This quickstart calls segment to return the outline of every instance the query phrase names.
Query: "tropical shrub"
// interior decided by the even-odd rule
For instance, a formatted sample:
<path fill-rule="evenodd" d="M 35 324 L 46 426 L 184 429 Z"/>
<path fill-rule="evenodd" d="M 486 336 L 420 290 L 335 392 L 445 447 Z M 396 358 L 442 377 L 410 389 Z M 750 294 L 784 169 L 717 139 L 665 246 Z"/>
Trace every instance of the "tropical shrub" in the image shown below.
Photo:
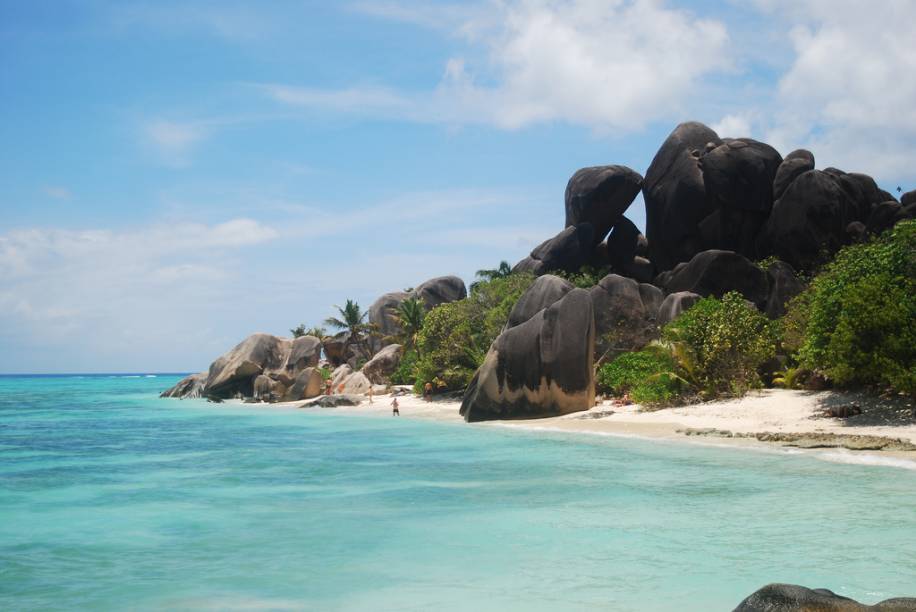
<path fill-rule="evenodd" d="M 703 396 L 710 398 L 722 395 L 741 395 L 750 389 L 763 386 L 758 371 L 765 362 L 776 356 L 776 328 L 770 321 L 737 292 L 729 292 L 720 299 L 707 296 L 666 326 L 662 332 L 662 341 L 670 347 L 671 354 L 677 364 L 679 375 Z"/>
<path fill-rule="evenodd" d="M 803 366 L 823 373 L 830 381 L 840 386 L 879 386 L 916 396 L 916 220 L 901 222 L 871 242 L 844 247 L 812 282 L 804 297 L 793 302 L 787 316 L 803 322 L 797 354 L 798 361 Z"/>
<path fill-rule="evenodd" d="M 598 369 L 596 380 L 598 391 L 621 396 L 628 393 L 632 400 L 640 404 L 655 405 L 674 403 L 680 396 L 684 386 L 680 378 L 676 373 L 677 368 L 675 360 L 666 347 L 654 345 L 637 352 L 625 353 L 610 362 L 603 365 Z"/>
<path fill-rule="evenodd" d="M 599 268 L 589 265 L 584 265 L 577 271 L 572 273 L 559 270 L 550 273 L 565 279 L 578 288 L 590 289 L 596 285 L 606 276 L 610 273 L 610 269 L 606 268 Z"/>
<path fill-rule="evenodd" d="M 392 384 L 401 385 L 413 385 L 417 378 L 417 354 L 415 350 L 407 349 L 401 357 L 398 367 L 392 374 L 390 378 Z"/>
<path fill-rule="evenodd" d="M 418 335 L 417 385 L 421 387 L 427 382 L 434 382 L 438 389 L 458 390 L 465 388 L 482 362 L 491 344 L 502 330 L 515 303 L 535 279 L 531 274 L 511 274 L 478 283 L 467 298 L 438 306 L 426 315 L 422 329 Z"/>

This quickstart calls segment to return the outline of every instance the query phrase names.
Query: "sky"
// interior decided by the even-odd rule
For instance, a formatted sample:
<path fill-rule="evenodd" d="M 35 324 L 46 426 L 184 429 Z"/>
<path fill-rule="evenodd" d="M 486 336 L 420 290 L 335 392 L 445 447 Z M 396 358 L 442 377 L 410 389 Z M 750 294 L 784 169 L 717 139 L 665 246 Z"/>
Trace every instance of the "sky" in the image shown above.
<path fill-rule="evenodd" d="M 400 0 L 261 2 L 213 1 L 0 0 L 0 373 L 198 371 L 252 332 L 283 334 L 299 323 L 318 324 L 349 297 L 367 308 L 378 295 L 450 273 L 471 281 L 476 270 L 516 261 L 563 228 L 565 182 L 580 167 L 622 163 L 643 174 L 666 135 L 682 120 L 702 120 L 724 136 L 757 138 L 785 153 L 802 146 L 813 150 L 819 166 L 869 173 L 888 191 L 916 189 L 916 41 L 907 28 L 916 21 L 916 3 L 909 0 L 750 0 L 741 2 L 653 0 L 484 0 L 455 3 Z M 644 204 L 638 198 L 626 215 L 644 228 Z"/>

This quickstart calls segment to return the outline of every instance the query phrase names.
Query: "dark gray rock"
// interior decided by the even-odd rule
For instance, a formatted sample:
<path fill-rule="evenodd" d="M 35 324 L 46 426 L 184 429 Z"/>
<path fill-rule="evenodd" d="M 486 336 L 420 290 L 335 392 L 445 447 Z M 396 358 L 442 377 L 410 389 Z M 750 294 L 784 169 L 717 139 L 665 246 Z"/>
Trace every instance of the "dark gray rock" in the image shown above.
<path fill-rule="evenodd" d="M 845 229 L 852 221 L 859 221 L 858 214 L 859 205 L 840 184 L 838 176 L 827 171 L 811 170 L 800 175 L 790 184 L 783 195 L 775 204 L 768 220 L 758 239 L 757 250 L 760 257 L 772 254 L 799 270 L 811 270 L 827 259 L 848 241 Z"/>
<path fill-rule="evenodd" d="M 585 221 L 594 227 L 593 244 L 600 243 L 631 204 L 641 189 L 642 176 L 626 166 L 610 165 L 580 169 L 569 180 L 565 194 L 566 226 L 574 226 Z"/>
<path fill-rule="evenodd" d="M 865 224 L 859 221 L 853 221 L 847 225 L 845 233 L 849 241 L 854 243 L 863 242 L 867 239 L 867 232 Z"/>
<path fill-rule="evenodd" d="M 189 398 L 189 399 L 202 397 L 204 388 L 208 374 L 207 371 L 187 376 L 171 388 L 159 394 L 161 398 Z"/>
<path fill-rule="evenodd" d="M 630 220 L 625 217 L 619 217 L 606 241 L 606 246 L 609 263 L 613 266 L 623 265 L 633 261 L 636 255 L 640 233 L 637 227 Z"/>
<path fill-rule="evenodd" d="M 900 199 L 901 205 L 905 207 L 910 205 L 916 203 L 916 189 L 908 192 L 903 193 Z"/>
<path fill-rule="evenodd" d="M 463 299 L 467 297 L 467 289 L 463 280 L 456 276 L 443 276 L 428 280 L 422 283 L 413 290 L 412 296 L 419 298 L 425 305 L 428 310 L 445 303 L 449 303 Z"/>
<path fill-rule="evenodd" d="M 871 212 L 866 223 L 866 229 L 868 233 L 876 235 L 880 234 L 894 226 L 898 222 L 907 218 L 904 207 L 895 201 L 888 201 L 879 204 L 874 207 Z"/>
<path fill-rule="evenodd" d="M 590 259 L 595 245 L 593 241 L 594 235 L 594 230 L 590 223 L 582 223 L 566 228 L 554 237 L 542 243 L 532 251 L 530 257 L 521 261 L 514 267 L 512 271 L 529 272 L 538 275 L 557 270 L 563 270 L 569 272 L 576 272 Z"/>
<path fill-rule="evenodd" d="M 647 258 L 649 254 L 648 239 L 641 233 L 637 238 L 636 256 L 638 256 Z"/>
<path fill-rule="evenodd" d="M 730 251 L 718 250 L 710 250 L 699 253 L 684 266 L 674 271 L 664 286 L 665 290 L 670 293 L 688 291 L 704 296 L 712 295 L 719 297 L 730 291 L 737 291 L 760 308 L 765 306 L 769 291 L 765 272 L 742 255 Z"/>
<path fill-rule="evenodd" d="M 772 206 L 773 200 L 773 183 L 783 159 L 775 148 L 747 137 L 738 139 L 728 139 L 719 146 L 704 154 L 701 160 L 703 178 L 707 199 L 719 208 L 752 211 L 767 214 Z"/>
<path fill-rule="evenodd" d="M 641 285 L 634 280 L 615 274 L 609 274 L 589 291 L 592 302 L 595 320 L 596 342 L 596 349 L 599 355 L 603 354 L 608 350 L 638 350 L 657 337 L 657 309 L 663 299 L 661 290 L 651 285 Z"/>
<path fill-rule="evenodd" d="M 329 336 L 322 339 L 322 345 L 326 358 L 336 367 L 345 362 L 351 357 L 350 344 L 350 333 L 347 331 L 342 331 L 333 336 Z"/>
<path fill-rule="evenodd" d="M 514 327 L 530 319 L 539 311 L 548 307 L 563 297 L 575 287 L 564 279 L 548 274 L 538 277 L 535 281 L 522 295 L 516 303 L 509 315 L 506 329 Z"/>
<path fill-rule="evenodd" d="M 373 384 L 389 384 L 391 375 L 397 370 L 400 363 L 402 352 L 402 347 L 398 344 L 392 344 L 383 348 L 364 365 L 361 371 L 366 378 Z"/>
<path fill-rule="evenodd" d="M 297 406 L 300 408 L 309 408 L 313 407 L 330 408 L 345 406 L 357 406 L 362 402 L 362 398 L 354 395 L 323 395 L 315 399 Z"/>
<path fill-rule="evenodd" d="M 769 318 L 774 319 L 783 316 L 786 312 L 786 306 L 791 299 L 802 292 L 805 286 L 798 277 L 796 272 L 788 263 L 777 261 L 769 265 L 766 272 L 768 288 L 768 295 L 764 312 Z"/>
<path fill-rule="evenodd" d="M 854 600 L 838 595 L 828 589 L 811 589 L 797 585 L 783 584 L 769 584 L 750 595 L 735 608 L 734 612 L 893 612 L 916 612 L 916 598 L 898 598 L 886 600 L 872 606 L 862 604 Z"/>
<path fill-rule="evenodd" d="M 651 283 L 655 275 L 654 264 L 644 257 L 636 256 L 628 263 L 618 265 L 614 267 L 614 272 L 626 277 L 631 278 L 641 283 Z"/>
<path fill-rule="evenodd" d="M 643 190 L 645 201 L 649 258 L 658 270 L 669 270 L 681 261 L 686 261 L 703 248 L 697 228 L 698 223 L 712 213 L 715 207 L 707 200 L 700 160 L 708 142 L 712 143 L 713 149 L 723 143 L 717 134 L 707 126 L 696 122 L 679 124 L 659 149 L 645 175 Z"/>
<path fill-rule="evenodd" d="M 587 291 L 576 288 L 547 308 L 539 311 L 527 321 L 504 331 L 493 343 L 482 366 L 477 371 L 464 395 L 460 412 L 468 422 L 498 419 L 519 419 L 552 416 L 590 409 L 594 404 L 594 374 L 593 369 L 595 325 L 591 299 Z"/>
<path fill-rule="evenodd" d="M 815 168 L 815 160 L 813 154 L 809 151 L 803 149 L 799 149 L 788 154 L 779 167 L 773 182 L 773 197 L 774 201 L 779 199 L 794 179 L 804 173 Z"/>
<path fill-rule="evenodd" d="M 703 297 L 698 294 L 687 291 L 680 291 L 668 295 L 661 304 L 658 311 L 657 320 L 659 327 L 662 327 L 676 318 L 682 313 L 687 310 Z"/>

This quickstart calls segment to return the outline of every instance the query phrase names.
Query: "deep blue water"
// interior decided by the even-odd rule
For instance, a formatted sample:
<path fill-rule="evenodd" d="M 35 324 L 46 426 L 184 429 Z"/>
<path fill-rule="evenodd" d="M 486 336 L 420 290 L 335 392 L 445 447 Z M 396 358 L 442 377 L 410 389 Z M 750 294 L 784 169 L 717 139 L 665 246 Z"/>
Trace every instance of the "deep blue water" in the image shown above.
<path fill-rule="evenodd" d="M 157 399 L 178 377 L 0 377 L 0 610 L 92 609 L 527 610 L 730 610 L 746 595 L 767 582 L 780 581 L 826 587 L 869 603 L 891 596 L 916 594 L 916 472 L 899 468 L 836 464 L 806 456 L 612 438 L 597 438 L 392 418 Z"/>

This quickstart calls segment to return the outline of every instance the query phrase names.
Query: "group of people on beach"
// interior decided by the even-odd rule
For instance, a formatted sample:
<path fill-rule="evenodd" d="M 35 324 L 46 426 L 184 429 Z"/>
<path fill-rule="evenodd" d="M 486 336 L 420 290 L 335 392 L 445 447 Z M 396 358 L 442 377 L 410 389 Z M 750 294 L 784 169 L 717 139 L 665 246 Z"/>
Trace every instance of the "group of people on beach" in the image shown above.
<path fill-rule="evenodd" d="M 424 399 L 428 402 L 432 402 L 433 386 L 431 382 L 427 382 L 424 386 Z M 398 398 L 394 397 L 391 403 L 392 409 L 392 416 L 400 416 Z M 334 391 L 334 386 L 332 381 L 328 379 L 325 385 L 325 395 L 330 396 Z M 374 403 L 373 396 L 373 388 L 370 384 L 366 394 L 370 404 Z M 345 386 L 344 383 L 340 383 L 337 387 L 337 392 L 343 394 Z"/>

